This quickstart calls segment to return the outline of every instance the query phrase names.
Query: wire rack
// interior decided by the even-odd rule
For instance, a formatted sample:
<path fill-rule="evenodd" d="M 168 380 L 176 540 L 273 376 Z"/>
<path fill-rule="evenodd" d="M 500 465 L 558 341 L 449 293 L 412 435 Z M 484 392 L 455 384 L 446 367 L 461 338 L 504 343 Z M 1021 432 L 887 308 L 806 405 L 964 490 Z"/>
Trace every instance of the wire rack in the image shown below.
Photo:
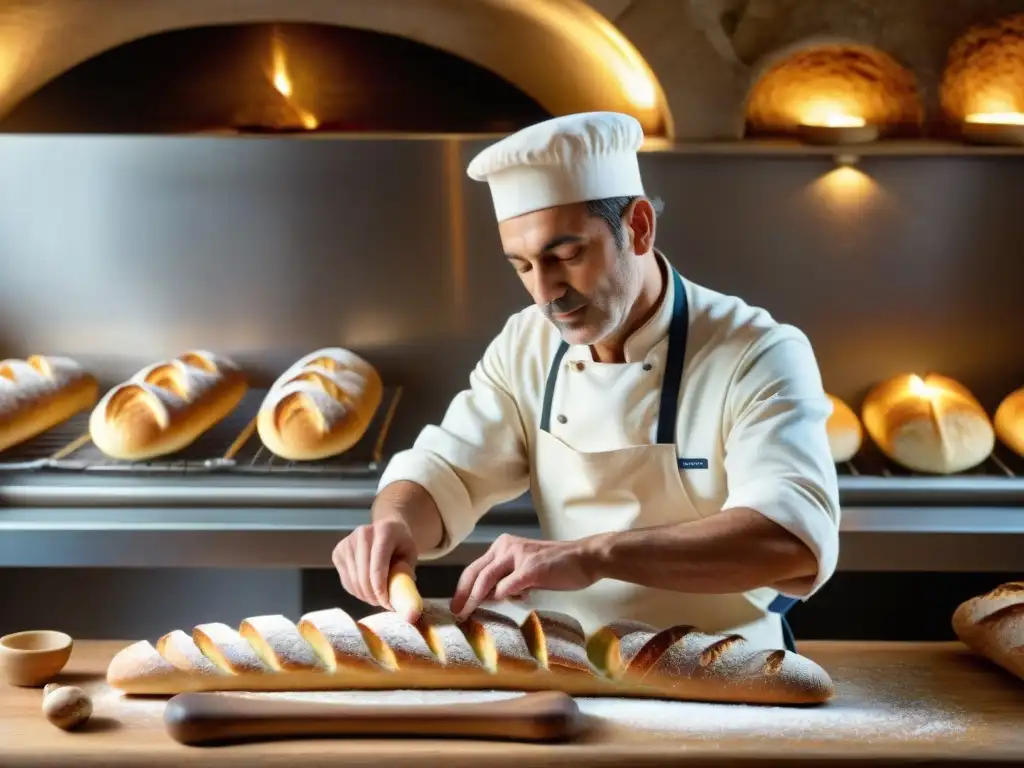
<path fill-rule="evenodd" d="M 841 477 L 916 478 L 927 479 L 931 481 L 944 478 L 907 469 L 889 460 L 869 443 L 851 460 L 837 465 L 837 471 Z M 1024 459 L 997 442 L 995 449 L 985 461 L 973 468 L 949 477 L 950 481 L 972 477 L 1024 479 Z"/>
<path fill-rule="evenodd" d="M 156 459 L 136 462 L 113 459 L 102 453 L 91 441 L 88 434 L 89 411 L 85 411 L 31 440 L 0 453 L 0 473 L 30 470 L 125 473 L 134 475 L 157 474 L 197 474 L 219 472 L 262 474 L 288 474 L 345 477 L 363 477 L 377 474 L 385 458 L 384 447 L 402 391 L 402 387 L 385 387 L 381 404 L 361 440 L 345 453 L 324 460 L 299 462 L 280 459 L 263 445 L 256 430 L 256 413 L 267 394 L 266 390 L 251 389 L 233 411 L 182 451 Z"/>

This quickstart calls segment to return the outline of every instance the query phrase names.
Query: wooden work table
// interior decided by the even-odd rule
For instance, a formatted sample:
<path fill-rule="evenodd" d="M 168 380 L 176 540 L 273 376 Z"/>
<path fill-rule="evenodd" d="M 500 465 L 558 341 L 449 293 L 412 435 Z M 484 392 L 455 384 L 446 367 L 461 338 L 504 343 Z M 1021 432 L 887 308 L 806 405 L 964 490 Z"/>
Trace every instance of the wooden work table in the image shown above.
<path fill-rule="evenodd" d="M 50 725 L 40 712 L 41 690 L 0 687 L 0 766 L 168 766 L 172 765 L 295 766 L 463 766 L 475 768 L 584 765 L 589 766 L 821 765 L 894 764 L 1024 764 L 1024 683 L 974 655 L 960 644 L 804 642 L 799 650 L 831 672 L 838 695 L 825 706 L 804 709 L 635 700 L 578 699 L 592 727 L 574 744 L 536 745 L 473 741 L 324 739 L 214 747 L 185 747 L 173 742 L 163 729 L 163 700 L 125 699 L 104 684 L 105 667 L 115 652 L 128 643 L 80 641 L 59 681 L 84 687 L 94 696 L 94 716 L 81 732 L 63 732 Z"/>

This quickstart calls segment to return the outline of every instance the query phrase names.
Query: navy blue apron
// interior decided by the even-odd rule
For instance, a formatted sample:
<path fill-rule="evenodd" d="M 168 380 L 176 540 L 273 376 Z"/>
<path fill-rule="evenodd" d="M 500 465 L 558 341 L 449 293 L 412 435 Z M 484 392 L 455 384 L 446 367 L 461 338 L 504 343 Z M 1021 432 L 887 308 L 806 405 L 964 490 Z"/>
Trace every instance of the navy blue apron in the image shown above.
<path fill-rule="evenodd" d="M 674 303 L 669 335 L 669 341 L 666 365 L 661 394 L 657 430 L 657 444 L 675 444 L 678 405 L 687 346 L 689 319 L 688 304 L 684 286 L 678 272 L 672 268 L 672 276 L 674 288 Z M 563 339 L 558 347 L 547 376 L 540 427 L 541 431 L 550 432 L 550 420 L 555 386 L 561 362 L 570 347 Z M 785 614 L 799 601 L 779 594 L 768 607 L 769 612 L 779 613 L 786 650 L 795 652 L 795 640 Z M 694 460 L 679 457 L 678 462 L 680 470 L 691 466 Z"/>

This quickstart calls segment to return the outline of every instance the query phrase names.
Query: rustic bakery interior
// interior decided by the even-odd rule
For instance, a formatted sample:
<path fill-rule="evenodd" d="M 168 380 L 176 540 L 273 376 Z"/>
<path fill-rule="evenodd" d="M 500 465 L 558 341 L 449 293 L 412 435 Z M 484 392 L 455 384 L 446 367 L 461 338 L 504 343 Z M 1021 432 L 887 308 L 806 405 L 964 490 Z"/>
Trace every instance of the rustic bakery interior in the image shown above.
<path fill-rule="evenodd" d="M 92 766 L 133 749 L 142 763 L 175 763 L 231 717 L 309 737 L 244 747 L 257 764 L 289 755 L 316 765 L 357 761 L 564 764 L 676 764 L 770 755 L 776 762 L 905 759 L 1024 763 L 1024 322 L 1024 0 L 473 0 L 27 1 L 0 3 L 0 579 L 0 763 L 36 766 L 59 754 Z M 656 245 L 686 278 L 761 307 L 807 334 L 834 410 L 828 428 L 841 506 L 838 566 L 826 585 L 786 614 L 797 647 L 762 660 L 774 682 L 727 665 L 729 637 L 695 660 L 690 683 L 667 682 L 653 695 L 630 670 L 628 649 L 647 664 L 684 646 L 684 633 L 579 635 L 536 615 L 514 631 L 531 665 L 608 663 L 618 694 L 596 673 L 537 683 L 491 644 L 505 630 L 481 620 L 446 636 L 437 626 L 408 637 L 342 588 L 331 551 L 368 518 L 383 469 L 430 424 L 437 424 L 506 320 L 531 302 L 504 256 L 488 188 L 467 177 L 467 164 L 489 144 L 550 117 L 600 111 L 631 115 L 644 131 L 639 163 L 646 189 L 662 201 Z M 418 566 L 412 594 L 428 601 L 450 599 L 463 571 L 502 535 L 541 536 L 530 494 L 495 506 L 452 553 Z M 363 681 L 358 717 L 330 714 L 341 684 L 310 671 L 322 663 L 362 681 L 363 664 L 410 670 L 400 683 Z M 465 650 L 478 672 L 438 667 L 450 642 Z M 307 656 L 275 656 L 274 635 L 301 643 Z M 582 718 L 597 729 L 564 744 L 554 737 Z M 276 691 L 224 704 L 205 695 Z M 330 436 L 315 449 L 302 442 L 303 429 Z M 448 706 L 431 721 L 410 705 Z M 118 431 L 117 412 L 144 428 Z M 343 636 L 364 649 L 342 659 Z M 240 657 L 268 673 L 239 673 Z M 507 737 L 545 746 L 499 745 Z"/>

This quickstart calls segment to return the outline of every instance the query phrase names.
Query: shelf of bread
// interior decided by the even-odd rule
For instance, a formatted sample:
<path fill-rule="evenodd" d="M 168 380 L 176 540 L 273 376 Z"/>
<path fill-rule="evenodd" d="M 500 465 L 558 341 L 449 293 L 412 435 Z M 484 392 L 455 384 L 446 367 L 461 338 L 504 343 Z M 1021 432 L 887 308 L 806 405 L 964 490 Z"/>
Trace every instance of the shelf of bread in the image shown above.
<path fill-rule="evenodd" d="M 385 386 L 373 365 L 345 348 L 326 348 L 312 351 L 283 371 L 268 389 L 252 388 L 244 371 L 227 358 L 211 352 L 195 351 L 147 366 L 101 395 L 94 376 L 69 358 L 39 356 L 0 363 L 0 471 L 57 470 L 165 475 L 220 472 L 349 478 L 375 478 L 385 462 L 385 443 L 403 388 Z M 990 416 L 964 384 L 944 375 L 904 373 L 879 382 L 856 408 L 833 395 L 827 433 L 844 503 L 979 503 L 1024 504 L 1024 386 L 1006 395 Z"/>
<path fill-rule="evenodd" d="M 51 470 L 186 474 L 221 471 L 260 473 L 279 472 L 360 476 L 377 474 L 384 459 L 384 443 L 402 391 L 401 387 L 385 387 L 373 365 L 344 348 L 325 348 L 309 353 L 286 370 L 267 390 L 251 387 L 244 371 L 229 358 L 206 351 L 193 351 L 147 366 L 105 392 L 99 401 L 96 380 L 73 361 L 62 358 L 32 358 L 35 367 L 23 361 L 5 361 L 0 369 L 12 372 L 0 380 L 0 416 L 10 413 L 12 427 L 1 428 L 0 471 Z"/>

